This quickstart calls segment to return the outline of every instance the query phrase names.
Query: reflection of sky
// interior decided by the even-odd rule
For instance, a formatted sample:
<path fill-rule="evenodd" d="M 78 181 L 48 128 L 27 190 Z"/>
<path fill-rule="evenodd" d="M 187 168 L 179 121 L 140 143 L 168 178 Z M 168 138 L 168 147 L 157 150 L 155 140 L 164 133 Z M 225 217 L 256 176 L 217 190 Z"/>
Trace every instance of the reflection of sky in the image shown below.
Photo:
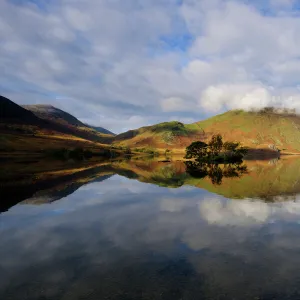
<path fill-rule="evenodd" d="M 9 294 L 15 299 L 23 299 L 22 295 L 28 290 L 29 299 L 38 299 L 41 294 L 48 299 L 59 297 L 66 299 L 74 299 L 85 296 L 92 290 L 91 296 L 85 299 L 122 299 L 117 297 L 118 292 L 127 290 L 131 299 L 172 299 L 172 295 L 160 298 L 153 292 L 168 294 L 173 288 L 185 299 L 194 299 L 201 292 L 205 297 L 215 299 L 222 294 L 229 296 L 217 299 L 253 299 L 258 296 L 271 295 L 275 299 L 286 296 L 286 291 L 290 290 L 293 298 L 298 286 L 299 279 L 300 247 L 300 234 L 298 222 L 300 214 L 300 202 L 292 201 L 277 203 L 267 203 L 257 200 L 232 200 L 195 188 L 168 189 L 127 179 L 119 176 L 114 176 L 103 182 L 90 184 L 82 187 L 69 196 L 51 204 L 39 205 L 17 205 L 0 216 L 0 299 L 6 299 Z M 141 290 L 145 291 L 142 298 Z"/>

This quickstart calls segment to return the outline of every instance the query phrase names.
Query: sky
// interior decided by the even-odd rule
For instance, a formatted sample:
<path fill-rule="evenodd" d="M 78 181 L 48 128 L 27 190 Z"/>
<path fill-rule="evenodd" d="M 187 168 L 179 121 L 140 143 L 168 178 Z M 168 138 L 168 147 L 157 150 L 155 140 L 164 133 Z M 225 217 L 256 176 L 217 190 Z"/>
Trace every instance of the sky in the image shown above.
<path fill-rule="evenodd" d="M 178 120 L 188 124 L 231 109 L 248 109 L 274 106 L 300 109 L 300 1 L 296 0 L 0 0 L 0 94 L 19 104 L 51 104 L 72 114 L 84 122 L 104 127 L 116 133 L 165 121 Z"/>

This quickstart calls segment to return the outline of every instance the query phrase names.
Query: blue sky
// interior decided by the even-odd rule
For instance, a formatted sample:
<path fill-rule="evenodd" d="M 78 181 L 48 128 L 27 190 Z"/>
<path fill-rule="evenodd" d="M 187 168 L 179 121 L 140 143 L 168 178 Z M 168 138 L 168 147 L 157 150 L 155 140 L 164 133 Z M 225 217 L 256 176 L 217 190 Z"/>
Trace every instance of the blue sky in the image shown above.
<path fill-rule="evenodd" d="M 20 104 L 49 103 L 69 112 L 85 122 L 105 127 L 116 132 L 164 121 L 177 120 L 184 122 L 193 122 L 229 109 L 240 108 L 245 109 L 262 107 L 268 105 L 300 108 L 300 94 L 297 80 L 300 76 L 300 63 L 299 59 L 300 39 L 299 1 L 289 0 L 151 0 L 88 0 L 56 0 L 52 1 L 36 0 L 5 0 L 0 2 L 0 60 L 1 68 L 0 93 Z"/>

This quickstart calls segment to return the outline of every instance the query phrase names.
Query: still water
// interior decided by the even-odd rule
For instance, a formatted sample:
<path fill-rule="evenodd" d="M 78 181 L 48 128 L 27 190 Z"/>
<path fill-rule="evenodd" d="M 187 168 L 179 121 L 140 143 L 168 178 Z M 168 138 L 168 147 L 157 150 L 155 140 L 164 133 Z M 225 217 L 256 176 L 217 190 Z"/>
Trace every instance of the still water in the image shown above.
<path fill-rule="evenodd" d="M 267 299 L 300 299 L 300 160 L 284 159 L 279 161 L 265 162 L 247 162 L 247 173 L 224 177 L 216 182 L 212 177 L 187 174 L 185 164 L 181 162 L 154 162 L 132 161 L 109 163 L 72 172 L 51 174 L 41 185 L 25 180 L 16 188 L 18 181 L 4 189 L 3 195 L 7 204 L 11 198 L 14 206 L 5 208 L 0 215 L 0 299 L 40 300 L 109 299 Z"/>

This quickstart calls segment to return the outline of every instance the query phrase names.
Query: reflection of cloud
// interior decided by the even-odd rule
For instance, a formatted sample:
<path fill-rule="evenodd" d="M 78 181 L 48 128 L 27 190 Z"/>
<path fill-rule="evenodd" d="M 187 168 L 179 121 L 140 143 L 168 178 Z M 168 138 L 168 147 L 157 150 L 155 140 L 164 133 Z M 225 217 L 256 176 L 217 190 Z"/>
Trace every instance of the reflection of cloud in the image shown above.
<path fill-rule="evenodd" d="M 269 222 L 289 220 L 295 218 L 297 218 L 300 213 L 300 202 L 296 202 L 270 203 L 266 203 L 259 200 L 254 201 L 250 200 L 237 201 L 237 200 L 222 200 L 218 198 L 214 198 L 210 199 L 207 199 L 199 203 L 200 216 L 209 223 L 222 226 L 234 225 L 235 226 L 247 226 L 263 224 Z"/>
<path fill-rule="evenodd" d="M 38 284 L 48 286 L 52 281 L 51 293 L 61 299 L 60 293 L 75 277 L 82 285 L 77 294 L 86 292 L 91 280 L 102 281 L 109 284 L 118 280 L 131 284 L 130 278 L 116 277 L 116 270 L 130 270 L 131 274 L 136 274 L 141 267 L 140 284 L 148 284 L 150 276 L 154 280 L 156 289 L 163 289 L 161 267 L 166 261 L 176 262 L 182 259 L 188 264 L 191 275 L 187 272 L 185 276 L 201 276 L 210 284 L 212 276 L 215 284 L 234 293 L 241 287 L 255 290 L 260 286 L 262 281 L 272 277 L 274 282 L 294 282 L 293 277 L 300 259 L 299 252 L 300 231 L 297 224 L 300 212 L 300 202 L 265 203 L 259 200 L 231 200 L 196 189 L 178 188 L 175 194 L 172 189 L 166 189 L 116 176 L 103 182 L 84 186 L 71 195 L 50 205 L 31 206 L 17 206 L 0 216 L 1 227 L 0 236 L 2 244 L 0 251 L 0 298 L 2 288 L 14 284 L 35 282 L 37 273 L 41 273 Z M 253 269 L 260 265 L 260 272 L 253 277 Z M 239 277 L 239 280 L 230 280 L 229 274 Z M 268 281 L 270 288 L 276 288 L 272 282 Z M 238 276 L 240 269 L 244 270 L 243 276 Z M 173 268 L 170 277 L 175 278 Z M 79 273 L 78 266 L 84 266 Z M 64 214 L 51 213 L 64 211 Z"/>
<path fill-rule="evenodd" d="M 281 208 L 280 206 L 279 209 L 286 210 L 287 213 L 291 215 L 294 215 L 299 216 L 300 214 L 300 203 L 298 202 L 287 202 L 289 203 L 285 203 L 281 204 Z"/>
<path fill-rule="evenodd" d="M 267 204 L 262 202 L 242 201 L 236 201 L 232 200 L 228 201 L 222 201 L 219 199 L 209 199 L 201 202 L 199 206 L 201 217 L 205 220 L 210 224 L 225 225 L 237 225 L 243 226 L 251 224 L 260 223 L 264 223 L 268 218 L 270 213 L 270 209 Z"/>

